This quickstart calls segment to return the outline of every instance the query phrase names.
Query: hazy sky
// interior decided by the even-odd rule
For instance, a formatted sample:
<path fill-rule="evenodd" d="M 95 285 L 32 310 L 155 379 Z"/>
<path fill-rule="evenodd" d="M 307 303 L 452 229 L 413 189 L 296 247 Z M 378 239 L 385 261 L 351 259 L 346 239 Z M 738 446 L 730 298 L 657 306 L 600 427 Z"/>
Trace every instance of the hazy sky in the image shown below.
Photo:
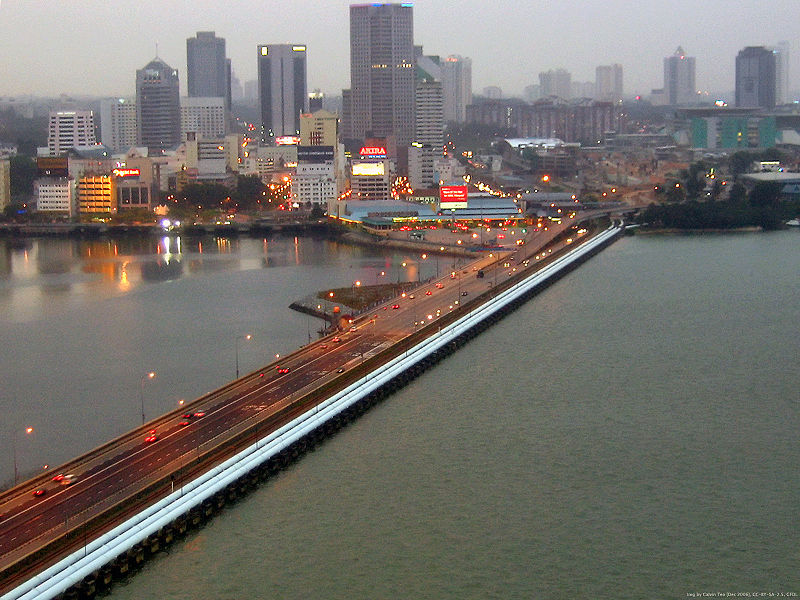
<path fill-rule="evenodd" d="M 681 45 L 689 56 L 696 57 L 698 88 L 715 92 L 733 90 L 735 54 L 746 45 L 773 45 L 783 39 L 791 42 L 790 89 L 797 89 L 800 73 L 800 1 L 774 0 L 767 2 L 719 0 L 640 0 L 636 2 L 621 0 L 419 0 L 414 3 L 415 43 L 424 47 L 425 54 L 460 54 L 473 59 L 473 89 L 477 92 L 490 85 L 500 86 L 505 95 L 521 94 L 525 86 L 538 82 L 538 72 L 561 67 L 571 71 L 573 81 L 593 81 L 597 64 L 623 64 L 625 93 L 646 93 L 663 85 L 663 59 Z M 228 56 L 240 81 L 256 78 L 256 46 L 260 43 L 302 43 L 308 46 L 308 87 L 336 96 L 349 84 L 349 4 L 346 0 L 136 0 L 127 3 L 106 0 L 0 0 L 0 96 L 38 94 L 134 95 L 135 73 L 157 54 L 181 74 L 181 94 L 185 94 L 186 39 L 201 30 L 211 30 L 226 39 Z"/>

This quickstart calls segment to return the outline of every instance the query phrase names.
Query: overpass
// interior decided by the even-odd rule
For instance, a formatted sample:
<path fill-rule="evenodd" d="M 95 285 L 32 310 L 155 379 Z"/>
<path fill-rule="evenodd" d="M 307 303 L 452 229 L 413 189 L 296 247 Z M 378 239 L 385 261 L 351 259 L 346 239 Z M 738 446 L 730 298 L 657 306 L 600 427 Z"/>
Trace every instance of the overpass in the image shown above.
<path fill-rule="evenodd" d="M 351 331 L 325 338 L 192 402 L 190 407 L 163 416 L 56 470 L 73 476 L 71 486 L 62 486 L 42 476 L 0 495 L 0 510 L 7 516 L 0 524 L 0 589 L 2 600 L 22 598 L 53 598 L 66 592 L 76 597 L 89 597 L 159 547 L 220 508 L 225 501 L 279 469 L 299 453 L 444 356 L 498 318 L 612 241 L 621 230 L 615 226 L 597 235 L 579 234 L 564 224 L 514 252 L 493 253 L 416 289 L 413 293 L 360 315 Z M 45 489 L 45 495 L 34 499 L 30 494 L 33 489 Z M 152 429 L 157 440 L 144 441 Z"/>

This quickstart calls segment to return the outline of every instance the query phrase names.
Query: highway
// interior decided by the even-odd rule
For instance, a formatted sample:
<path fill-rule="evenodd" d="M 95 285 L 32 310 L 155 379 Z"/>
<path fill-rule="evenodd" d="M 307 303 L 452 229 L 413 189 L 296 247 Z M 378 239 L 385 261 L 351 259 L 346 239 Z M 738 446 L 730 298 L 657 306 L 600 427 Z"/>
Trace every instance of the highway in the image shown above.
<path fill-rule="evenodd" d="M 308 394 L 324 387 L 327 396 L 352 381 L 348 375 L 366 361 L 427 325 L 435 323 L 514 275 L 534 269 L 539 262 L 588 233 L 572 233 L 571 242 L 563 240 L 556 247 L 548 245 L 575 222 L 565 218 L 561 224 L 553 224 L 545 231 L 529 231 L 524 245 L 510 249 L 485 253 L 472 262 L 426 283 L 357 317 L 347 330 L 328 336 L 149 423 L 73 461 L 0 494 L 0 593 L 31 571 L 24 570 L 12 577 L 4 572 L 30 554 L 72 533 L 71 541 L 60 546 L 59 553 L 74 549 L 128 515 L 111 509 L 140 495 L 142 504 L 164 494 L 234 453 L 234 439 L 257 426 L 262 437 L 309 408 Z M 103 514 L 115 514 L 101 529 L 86 524 Z M 56 560 L 60 555 L 52 554 L 36 566 L 36 571 Z M 70 485 L 52 479 L 54 474 L 70 475 Z M 168 489 L 154 489 L 156 482 L 170 481 Z M 33 496 L 34 490 L 44 490 L 43 496 Z M 145 441 L 153 429 L 155 440 Z"/>

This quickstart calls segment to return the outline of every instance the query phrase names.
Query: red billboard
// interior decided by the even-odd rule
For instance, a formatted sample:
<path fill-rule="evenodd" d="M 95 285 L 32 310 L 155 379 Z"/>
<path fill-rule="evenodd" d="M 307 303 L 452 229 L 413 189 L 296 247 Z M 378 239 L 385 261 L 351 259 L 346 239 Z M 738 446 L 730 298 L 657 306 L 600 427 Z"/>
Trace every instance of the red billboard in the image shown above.
<path fill-rule="evenodd" d="M 440 193 L 440 209 L 450 209 L 467 208 L 467 186 L 441 186 L 439 191 Z"/>

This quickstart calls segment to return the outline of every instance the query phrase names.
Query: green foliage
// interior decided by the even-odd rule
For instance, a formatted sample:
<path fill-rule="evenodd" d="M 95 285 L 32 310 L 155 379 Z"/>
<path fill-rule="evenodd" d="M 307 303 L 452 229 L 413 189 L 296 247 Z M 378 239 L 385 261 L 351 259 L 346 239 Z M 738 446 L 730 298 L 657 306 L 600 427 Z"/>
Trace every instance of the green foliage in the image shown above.
<path fill-rule="evenodd" d="M 47 145 L 48 116 L 43 116 L 28 118 L 20 116 L 11 108 L 4 110 L 0 110 L 0 141 L 13 143 L 17 145 L 19 153 L 30 156 L 36 156 L 36 147 Z"/>

